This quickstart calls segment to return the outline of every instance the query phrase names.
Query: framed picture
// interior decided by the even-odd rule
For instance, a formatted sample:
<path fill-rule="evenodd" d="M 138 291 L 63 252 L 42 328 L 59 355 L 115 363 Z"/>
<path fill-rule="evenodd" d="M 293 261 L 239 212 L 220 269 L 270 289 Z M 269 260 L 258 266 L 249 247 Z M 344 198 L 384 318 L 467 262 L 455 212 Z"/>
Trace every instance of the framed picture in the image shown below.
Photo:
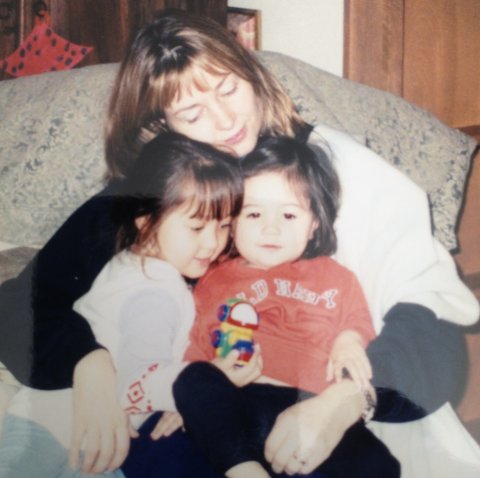
<path fill-rule="evenodd" d="M 229 7 L 227 10 L 227 28 L 235 37 L 239 43 L 249 50 L 260 50 L 261 46 L 261 12 L 260 10 Z"/>

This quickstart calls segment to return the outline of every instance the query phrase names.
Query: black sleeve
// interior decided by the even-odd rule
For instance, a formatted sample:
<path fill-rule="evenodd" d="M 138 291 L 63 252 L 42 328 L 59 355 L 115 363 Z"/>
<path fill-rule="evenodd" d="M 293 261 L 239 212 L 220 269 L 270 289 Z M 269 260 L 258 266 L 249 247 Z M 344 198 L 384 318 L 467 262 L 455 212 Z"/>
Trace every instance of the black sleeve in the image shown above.
<path fill-rule="evenodd" d="M 407 421 L 419 418 L 433 412 L 448 401 L 455 404 L 460 399 L 465 387 L 468 368 L 468 361 L 464 328 L 445 320 L 438 319 L 432 311 L 422 305 L 407 303 L 401 303 L 394 306 L 387 314 L 384 320 L 385 324 L 380 334 L 369 344 L 367 352 L 373 368 L 373 383 L 376 388 L 378 396 L 377 410 L 374 419 L 382 421 L 395 422 Z"/>
<path fill-rule="evenodd" d="M 87 321 L 72 309 L 73 303 L 89 289 L 94 279 L 115 251 L 116 228 L 112 216 L 113 196 L 102 194 L 91 199 L 72 214 L 18 277 L 3 284 L 0 291 L 0 359 L 21 383 L 42 389 L 55 389 L 71 387 L 74 367 L 83 356 L 100 347 Z"/>

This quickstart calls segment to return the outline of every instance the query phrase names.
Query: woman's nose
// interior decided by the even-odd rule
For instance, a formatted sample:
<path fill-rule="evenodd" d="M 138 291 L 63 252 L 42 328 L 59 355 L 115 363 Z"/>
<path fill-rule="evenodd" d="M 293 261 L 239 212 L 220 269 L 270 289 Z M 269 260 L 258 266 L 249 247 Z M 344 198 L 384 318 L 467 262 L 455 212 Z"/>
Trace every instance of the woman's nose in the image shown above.
<path fill-rule="evenodd" d="M 234 127 L 234 123 L 235 117 L 235 113 L 229 105 L 221 101 L 217 101 L 212 105 L 211 112 L 214 123 L 217 129 L 228 130 Z"/>

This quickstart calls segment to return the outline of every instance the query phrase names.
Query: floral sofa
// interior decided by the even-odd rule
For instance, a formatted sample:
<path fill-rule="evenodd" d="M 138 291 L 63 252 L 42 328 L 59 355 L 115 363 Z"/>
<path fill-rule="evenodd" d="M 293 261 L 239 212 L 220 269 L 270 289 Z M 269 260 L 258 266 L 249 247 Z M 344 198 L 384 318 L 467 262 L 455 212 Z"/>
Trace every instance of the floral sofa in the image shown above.
<path fill-rule="evenodd" d="M 75 208 L 102 187 L 105 170 L 102 139 L 104 116 L 109 94 L 118 64 L 105 64 L 0 82 L 0 283 L 16 274 Z M 463 196 L 466 177 L 476 144 L 473 139 L 443 124 L 430 114 L 393 95 L 334 76 L 295 59 L 277 53 L 259 52 L 259 57 L 287 88 L 305 119 L 313 123 L 319 122 L 350 133 L 417 182 L 430 196 L 434 235 L 450 250 L 456 247 L 455 227 Z M 9 372 L 0 365 L 0 418 L 10 395 L 14 393 L 18 384 Z"/>

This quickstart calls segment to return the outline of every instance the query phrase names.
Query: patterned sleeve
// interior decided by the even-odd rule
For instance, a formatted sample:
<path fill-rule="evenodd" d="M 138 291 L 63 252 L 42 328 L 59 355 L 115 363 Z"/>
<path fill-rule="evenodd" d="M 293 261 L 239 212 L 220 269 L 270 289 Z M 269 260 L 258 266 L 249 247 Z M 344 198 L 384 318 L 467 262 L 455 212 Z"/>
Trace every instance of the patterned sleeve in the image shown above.
<path fill-rule="evenodd" d="M 120 399 L 126 410 L 132 413 L 150 412 L 156 410 L 176 410 L 172 393 L 172 385 L 177 376 L 186 364 L 173 359 L 173 344 L 179 327 L 180 307 L 168 292 L 154 289 L 144 291 L 129 302 L 128 306 L 123 309 L 119 324 L 120 344 L 117 362 L 118 383 Z"/>

